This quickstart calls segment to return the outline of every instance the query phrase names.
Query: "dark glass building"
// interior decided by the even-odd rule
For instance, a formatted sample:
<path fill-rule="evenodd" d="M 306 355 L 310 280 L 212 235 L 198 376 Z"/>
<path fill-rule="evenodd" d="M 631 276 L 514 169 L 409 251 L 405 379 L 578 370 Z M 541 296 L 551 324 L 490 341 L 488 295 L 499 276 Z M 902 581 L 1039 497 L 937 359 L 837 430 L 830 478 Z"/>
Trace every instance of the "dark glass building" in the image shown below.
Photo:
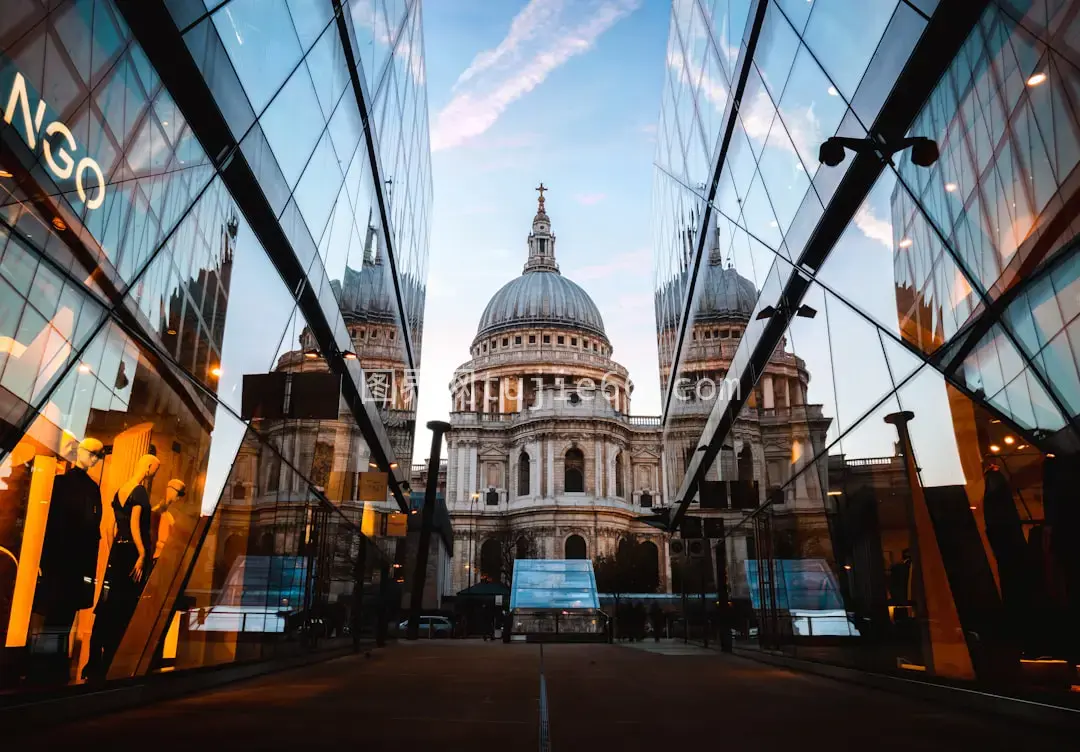
<path fill-rule="evenodd" d="M 385 536 L 378 513 L 407 509 L 425 285 L 431 182 L 420 2 L 411 0 L 13 0 L 0 15 L 0 693 L 282 656 L 374 631 L 373 592 L 392 600 L 397 542 Z"/>
<path fill-rule="evenodd" d="M 808 2 L 801 0 L 706 2 L 676 0 L 671 22 L 654 191 L 658 332 L 664 400 L 666 490 L 677 524 L 702 505 L 711 483 L 757 487 L 754 504 L 729 514 L 719 553 L 726 565 L 734 632 L 742 645 L 811 660 L 1067 703 L 1080 686 L 1080 433 L 1080 225 L 1080 3 L 1063 0 Z M 692 356 L 703 317 L 717 316 L 718 299 L 726 301 L 721 354 L 725 382 L 692 431 L 686 431 L 685 385 L 701 379 Z M 833 136 L 872 140 L 831 167 L 818 160 L 821 143 Z M 785 424 L 785 441 L 760 441 L 764 428 Z M 907 138 L 933 139 L 935 150 L 902 148 Z M 777 358 L 791 360 L 789 375 L 777 370 Z"/>

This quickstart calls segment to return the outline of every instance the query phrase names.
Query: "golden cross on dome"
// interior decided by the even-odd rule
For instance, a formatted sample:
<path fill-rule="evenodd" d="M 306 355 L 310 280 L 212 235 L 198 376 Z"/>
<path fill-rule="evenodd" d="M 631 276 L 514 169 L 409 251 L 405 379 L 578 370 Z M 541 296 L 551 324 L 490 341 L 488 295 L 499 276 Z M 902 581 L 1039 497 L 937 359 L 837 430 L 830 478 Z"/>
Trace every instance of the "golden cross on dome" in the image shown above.
<path fill-rule="evenodd" d="M 545 187 L 542 181 L 539 186 L 535 190 L 539 191 L 539 202 L 540 206 L 543 206 L 545 200 L 544 196 L 544 192 L 550 189 Z"/>

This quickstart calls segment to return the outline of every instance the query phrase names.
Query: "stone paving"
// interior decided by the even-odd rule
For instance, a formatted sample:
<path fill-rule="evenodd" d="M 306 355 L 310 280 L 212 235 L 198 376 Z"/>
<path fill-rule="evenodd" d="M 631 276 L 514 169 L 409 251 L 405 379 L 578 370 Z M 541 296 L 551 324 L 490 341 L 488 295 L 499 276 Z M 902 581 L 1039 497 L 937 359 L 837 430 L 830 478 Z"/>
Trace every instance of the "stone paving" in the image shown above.
<path fill-rule="evenodd" d="M 553 752 L 704 749 L 795 750 L 803 749 L 954 750 L 1077 749 L 1066 739 L 1022 724 L 969 714 L 921 701 L 781 669 L 671 641 L 608 645 L 546 645 L 543 649 L 533 644 L 449 640 L 394 644 L 369 656 L 352 656 L 287 671 L 176 700 L 2 739 L 4 750 L 89 749 L 169 751 L 355 749 L 399 752 L 461 750 L 538 750 L 541 709 L 546 705 Z M 541 703 L 541 664 L 545 675 L 546 703 Z"/>

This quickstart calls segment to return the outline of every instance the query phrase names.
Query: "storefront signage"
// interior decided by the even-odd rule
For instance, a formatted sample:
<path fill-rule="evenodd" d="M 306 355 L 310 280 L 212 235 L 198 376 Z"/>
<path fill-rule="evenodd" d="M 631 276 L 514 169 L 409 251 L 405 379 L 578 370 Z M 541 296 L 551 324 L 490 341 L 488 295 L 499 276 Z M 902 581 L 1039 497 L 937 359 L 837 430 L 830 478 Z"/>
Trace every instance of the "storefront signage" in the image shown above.
<path fill-rule="evenodd" d="M 70 130 L 62 121 L 55 120 L 44 126 L 44 137 L 41 136 L 46 107 L 44 100 L 39 100 L 32 114 L 25 78 L 21 73 L 16 72 L 3 114 L 4 122 L 11 126 L 17 111 L 22 121 L 22 133 L 25 141 L 31 150 L 36 150 L 40 141 L 46 167 L 57 179 L 66 180 L 74 176 L 76 190 L 80 199 L 88 209 L 97 209 L 103 204 L 106 190 L 103 172 L 97 162 L 88 156 L 84 156 L 76 163 L 73 154 L 77 153 L 78 147 Z M 86 173 L 92 173 L 97 179 L 95 195 L 88 199 L 86 188 Z"/>

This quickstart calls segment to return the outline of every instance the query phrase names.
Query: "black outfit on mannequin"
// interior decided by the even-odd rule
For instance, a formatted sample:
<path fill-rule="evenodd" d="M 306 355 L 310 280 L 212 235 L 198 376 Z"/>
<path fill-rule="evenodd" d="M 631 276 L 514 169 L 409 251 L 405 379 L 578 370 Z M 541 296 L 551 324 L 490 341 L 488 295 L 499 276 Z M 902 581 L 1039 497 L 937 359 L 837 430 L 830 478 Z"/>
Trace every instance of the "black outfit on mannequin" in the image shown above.
<path fill-rule="evenodd" d="M 131 492 L 125 505 L 120 503 L 118 493 L 111 502 L 116 522 L 116 536 L 111 547 L 101 596 L 95 611 L 95 619 L 90 642 L 90 654 L 84 673 L 85 678 L 101 679 L 105 677 L 136 607 L 148 576 L 152 545 L 150 534 L 151 526 L 151 511 L 148 493 L 145 487 L 138 485 Z M 139 527 L 145 554 L 143 579 L 137 583 L 132 577 L 131 572 L 139 557 L 131 529 L 132 512 L 136 506 L 141 507 Z"/>
<path fill-rule="evenodd" d="M 1004 614 L 1005 637 L 1024 647 L 1027 620 L 1030 616 L 1034 575 L 1030 552 L 1010 486 L 1004 475 L 998 469 L 989 469 L 985 475 L 985 492 L 983 502 L 986 536 L 996 560 Z"/>
<path fill-rule="evenodd" d="M 43 615 L 45 626 L 52 630 L 70 630 L 78 610 L 90 608 L 93 604 L 102 512 L 99 486 L 84 469 L 76 466 L 54 480 L 40 562 L 41 576 L 36 593 L 34 611 Z"/>

